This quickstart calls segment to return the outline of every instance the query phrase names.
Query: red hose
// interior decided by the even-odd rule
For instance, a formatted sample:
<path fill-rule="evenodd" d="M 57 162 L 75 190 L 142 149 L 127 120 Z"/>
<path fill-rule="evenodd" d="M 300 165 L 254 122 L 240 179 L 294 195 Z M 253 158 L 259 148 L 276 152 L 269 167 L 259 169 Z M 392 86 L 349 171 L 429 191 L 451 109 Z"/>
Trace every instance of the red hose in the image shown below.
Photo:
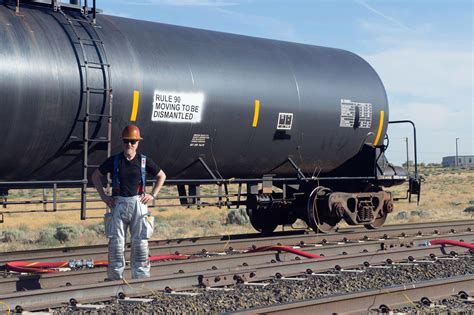
<path fill-rule="evenodd" d="M 69 262 L 41 262 L 19 261 L 13 261 L 5 264 L 6 270 L 11 271 L 26 273 L 32 273 L 37 274 L 62 272 L 61 268 L 69 268 Z M 150 261 L 175 260 L 179 260 L 188 259 L 190 256 L 178 255 L 159 255 L 155 256 L 149 256 Z M 106 261 L 94 261 L 94 267 L 108 267 L 108 262 Z"/>
<path fill-rule="evenodd" d="M 474 244 L 453 240 L 443 239 L 438 239 L 430 241 L 431 246 L 432 245 L 450 245 L 462 247 L 470 249 L 474 249 Z"/>
<path fill-rule="evenodd" d="M 38 268 L 26 267 L 18 266 L 18 262 L 11 262 L 4 265 L 6 266 L 6 270 L 24 273 L 31 273 L 36 274 L 51 273 L 60 272 L 61 270 L 56 269 Z"/>
<path fill-rule="evenodd" d="M 295 249 L 291 247 L 285 246 L 277 245 L 275 246 L 265 246 L 253 249 L 248 251 L 248 253 L 266 251 L 276 250 L 279 251 L 283 251 L 291 253 L 307 258 L 322 258 L 322 256 L 315 254 L 308 253 L 301 250 Z"/>
<path fill-rule="evenodd" d="M 6 269 L 10 271 L 22 272 L 35 273 L 48 273 L 61 272 L 60 268 L 68 268 L 70 263 L 66 261 L 46 262 L 42 262 L 20 261 L 12 261 L 5 264 Z M 95 261 L 94 266 L 98 267 L 102 267 L 107 266 L 107 261 Z"/>
<path fill-rule="evenodd" d="M 37 274 L 62 272 L 61 268 L 69 268 L 69 262 L 41 262 L 19 261 L 5 263 L 6 270 L 11 271 Z M 309 253 L 286 246 L 265 246 L 247 251 L 250 253 L 255 252 L 269 251 L 274 250 L 287 252 L 307 258 L 322 258 L 322 256 Z M 168 254 L 166 255 L 158 255 L 149 257 L 150 262 L 169 260 L 182 260 L 189 259 L 191 256 L 182 255 Z M 94 261 L 94 267 L 104 267 L 108 266 L 108 261 Z"/>

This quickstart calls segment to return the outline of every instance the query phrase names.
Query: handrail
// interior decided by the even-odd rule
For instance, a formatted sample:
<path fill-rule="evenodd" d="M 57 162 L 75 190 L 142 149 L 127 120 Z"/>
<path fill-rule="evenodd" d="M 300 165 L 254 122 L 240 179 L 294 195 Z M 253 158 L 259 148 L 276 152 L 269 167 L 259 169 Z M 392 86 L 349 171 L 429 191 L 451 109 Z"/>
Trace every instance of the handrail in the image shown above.
<path fill-rule="evenodd" d="M 417 159 L 417 142 L 416 131 L 416 127 L 413 121 L 409 120 L 398 120 L 396 121 L 390 121 L 387 123 L 392 124 L 397 124 L 408 123 L 412 125 L 413 129 L 414 148 L 415 172 L 415 177 L 418 177 L 418 173 L 417 164 L 418 166 Z"/>

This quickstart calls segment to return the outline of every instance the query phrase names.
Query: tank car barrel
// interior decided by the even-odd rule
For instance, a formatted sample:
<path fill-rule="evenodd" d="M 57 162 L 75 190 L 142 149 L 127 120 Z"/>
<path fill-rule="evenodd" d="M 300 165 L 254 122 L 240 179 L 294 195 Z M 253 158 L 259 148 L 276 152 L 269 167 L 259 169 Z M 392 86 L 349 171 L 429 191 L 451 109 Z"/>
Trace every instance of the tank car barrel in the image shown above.
<path fill-rule="evenodd" d="M 368 63 L 356 55 L 344 50 L 250 37 L 101 15 L 96 18 L 100 28 L 92 28 L 70 11 L 71 27 L 60 13 L 51 12 L 51 8 L 25 5 L 21 18 L 10 14 L 6 6 L 0 8 L 1 19 L 7 23 L 1 26 L 8 35 L 3 40 L 0 52 L 3 56 L 0 66 L 7 69 L 16 64 L 21 71 L 3 71 L 0 75 L 1 105 L 5 112 L 0 121 L 4 125 L 11 125 L 12 118 L 37 131 L 37 136 L 19 126 L 12 128 L 6 140 L 13 148 L 10 156 L 0 156 L 0 180 L 69 180 L 78 178 L 83 165 L 73 156 L 81 146 L 83 106 L 85 91 L 90 91 L 90 111 L 105 115 L 102 94 L 107 91 L 106 78 L 113 86 L 113 115 L 112 134 L 116 135 L 133 118 L 147 137 L 142 149 L 162 157 L 158 161 L 173 179 L 200 179 L 208 177 L 208 173 L 194 163 L 201 157 L 225 178 L 257 178 L 270 171 L 277 176 L 290 177 L 294 172 L 294 167 L 284 162 L 291 156 L 298 157 L 298 166 L 303 174 L 312 174 L 316 168 L 322 174 L 332 171 L 357 154 L 365 143 L 374 144 L 377 135 L 383 139 L 388 121 L 388 105 L 385 91 L 379 77 Z M 99 144 L 92 146 L 88 164 L 96 164 L 104 157 Z M 106 133 L 107 126 L 103 123 L 91 127 L 95 138 Z M 18 158 L 15 169 L 8 166 L 15 157 L 34 153 L 36 159 Z M 119 141 L 112 139 L 112 152 L 120 149 Z M 106 66 L 101 58 L 105 53 L 108 61 Z"/>

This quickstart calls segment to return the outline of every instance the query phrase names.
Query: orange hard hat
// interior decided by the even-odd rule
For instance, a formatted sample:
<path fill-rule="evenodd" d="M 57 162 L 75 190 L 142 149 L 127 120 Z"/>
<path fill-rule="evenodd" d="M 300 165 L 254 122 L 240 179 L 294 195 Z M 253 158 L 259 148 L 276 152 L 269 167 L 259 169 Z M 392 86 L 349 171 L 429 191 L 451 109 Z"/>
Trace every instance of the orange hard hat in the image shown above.
<path fill-rule="evenodd" d="M 129 140 L 142 140 L 141 135 L 140 137 L 140 132 L 139 128 L 135 125 L 129 125 L 125 127 L 122 132 L 122 139 Z"/>

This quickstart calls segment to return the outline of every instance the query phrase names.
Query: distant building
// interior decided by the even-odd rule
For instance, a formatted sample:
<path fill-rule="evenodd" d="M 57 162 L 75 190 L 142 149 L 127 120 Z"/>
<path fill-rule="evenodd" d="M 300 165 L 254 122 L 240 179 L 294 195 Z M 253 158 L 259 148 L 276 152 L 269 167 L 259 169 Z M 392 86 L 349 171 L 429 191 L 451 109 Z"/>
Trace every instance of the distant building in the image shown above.
<path fill-rule="evenodd" d="M 451 156 L 443 157 L 442 162 L 442 167 L 455 167 L 457 166 L 461 168 L 474 168 L 474 155 L 467 155 L 463 156 L 458 156 L 458 163 L 456 166 L 456 156 Z"/>

